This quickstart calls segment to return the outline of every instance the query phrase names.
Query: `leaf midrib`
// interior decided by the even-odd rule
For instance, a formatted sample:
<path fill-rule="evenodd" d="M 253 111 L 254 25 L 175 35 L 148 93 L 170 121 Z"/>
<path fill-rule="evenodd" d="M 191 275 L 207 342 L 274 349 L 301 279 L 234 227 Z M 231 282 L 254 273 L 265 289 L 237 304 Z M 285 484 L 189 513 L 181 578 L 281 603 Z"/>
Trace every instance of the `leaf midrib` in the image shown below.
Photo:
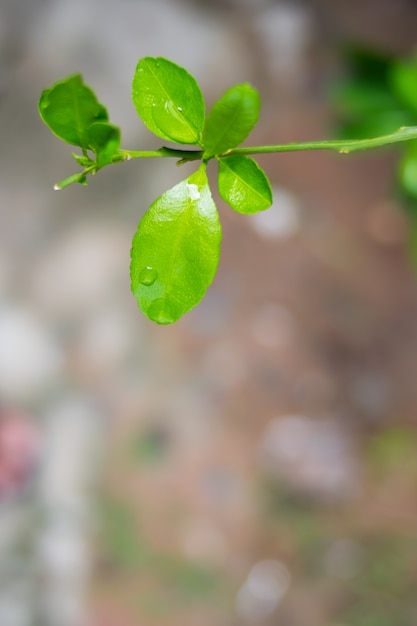
<path fill-rule="evenodd" d="M 261 194 L 258 190 L 253 187 L 238 174 L 236 172 L 229 164 L 228 165 L 225 158 L 223 161 L 224 168 L 225 167 L 236 176 L 237 179 L 246 187 L 251 190 L 261 198 L 261 199 L 270 201 L 269 197 L 267 197 Z M 256 170 L 259 171 L 261 170 Z"/>
<path fill-rule="evenodd" d="M 154 71 L 151 64 L 148 63 L 148 68 L 151 73 L 158 84 L 162 92 L 165 94 L 166 98 L 170 100 L 175 106 L 173 98 L 170 95 L 160 81 L 157 74 Z M 178 111 L 178 114 L 182 119 L 185 124 L 194 136 L 196 141 L 199 142 L 199 136 L 195 129 L 190 124 L 181 111 Z M 174 139 L 171 136 L 170 139 Z M 177 111 L 179 109 L 176 107 Z"/>
<path fill-rule="evenodd" d="M 218 154 L 217 147 L 221 142 L 233 126 L 236 119 L 240 113 L 240 110 L 244 108 L 244 101 L 247 95 L 244 95 L 236 104 L 231 118 L 229 118 L 229 123 L 223 133 L 216 142 L 213 148 L 205 154 L 206 157 L 213 156 Z M 227 149 L 233 148 L 237 144 L 229 146 Z"/>

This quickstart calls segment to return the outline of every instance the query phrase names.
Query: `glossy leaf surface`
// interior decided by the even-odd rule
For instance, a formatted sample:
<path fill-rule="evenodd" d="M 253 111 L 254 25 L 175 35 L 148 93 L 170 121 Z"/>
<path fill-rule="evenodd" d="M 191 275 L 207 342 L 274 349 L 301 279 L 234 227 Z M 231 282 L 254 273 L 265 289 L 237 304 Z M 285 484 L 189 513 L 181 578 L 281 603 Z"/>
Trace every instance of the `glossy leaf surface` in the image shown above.
<path fill-rule="evenodd" d="M 239 145 L 248 135 L 258 121 L 260 108 L 260 98 L 257 90 L 247 83 L 230 88 L 213 106 L 208 117 L 204 135 L 204 154 L 205 158 L 221 154 Z"/>
<path fill-rule="evenodd" d="M 162 138 L 176 143 L 200 145 L 205 122 L 205 105 L 201 91 L 195 79 L 183 68 L 164 58 L 145 57 L 140 60 L 137 66 L 133 80 L 132 98 L 138 114 L 150 131 Z"/>
<path fill-rule="evenodd" d="M 201 301 L 216 272 L 219 259 L 221 235 L 221 227 L 217 211 L 209 188 L 204 164 L 198 171 L 166 192 L 153 203 L 143 217 L 133 240 L 131 255 L 131 287 L 141 309 L 150 319 L 160 324 L 171 324 Z"/>
<path fill-rule="evenodd" d="M 218 159 L 218 186 L 220 195 L 224 201 L 228 203 L 235 211 L 245 214 L 252 214 L 266 209 L 270 207 L 272 203 L 272 193 L 269 181 L 265 173 L 253 159 L 245 156 L 231 156 Z"/>
<path fill-rule="evenodd" d="M 97 156 L 97 163 L 99 167 L 103 167 L 111 162 L 114 155 L 120 144 L 120 130 L 116 127 L 106 122 L 96 122 L 89 127 L 88 138 L 89 146 Z"/>
<path fill-rule="evenodd" d="M 74 75 L 56 83 L 51 87 L 43 91 L 39 103 L 39 110 L 41 118 L 54 134 L 71 145 L 79 146 L 84 149 L 88 149 L 88 135 L 90 127 L 96 121 L 107 121 L 108 117 L 105 107 L 99 103 L 94 93 L 88 86 L 84 84 L 80 75 Z"/>

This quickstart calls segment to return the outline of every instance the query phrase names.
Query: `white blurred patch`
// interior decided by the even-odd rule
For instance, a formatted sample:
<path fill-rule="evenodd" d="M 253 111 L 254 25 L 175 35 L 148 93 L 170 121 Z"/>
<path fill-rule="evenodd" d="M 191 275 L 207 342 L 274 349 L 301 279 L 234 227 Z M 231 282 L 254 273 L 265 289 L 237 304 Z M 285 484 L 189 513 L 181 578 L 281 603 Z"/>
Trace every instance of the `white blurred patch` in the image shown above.
<path fill-rule="evenodd" d="M 285 80 L 285 88 L 296 86 L 302 83 L 307 72 L 307 52 L 312 32 L 312 24 L 308 13 L 305 8 L 298 4 L 287 2 L 272 5 L 258 14 L 255 25 L 257 31 L 265 49 L 265 56 L 271 73 L 278 79 Z"/>
<path fill-rule="evenodd" d="M 89 500 L 86 496 L 91 484 L 91 476 L 95 471 L 101 450 L 102 417 L 90 400 L 82 396 L 68 396 L 58 405 L 52 408 L 45 418 L 45 438 L 43 458 L 43 470 L 41 474 L 41 496 L 47 508 L 52 512 L 63 510 L 78 512 L 84 510 L 88 505 Z"/>
<path fill-rule="evenodd" d="M 255 622 L 271 615 L 277 608 L 290 583 L 290 575 L 285 565 L 275 560 L 265 560 L 257 563 L 251 570 L 245 583 L 237 594 L 236 609 L 240 617 L 246 620 Z"/>
<path fill-rule="evenodd" d="M 271 239 L 278 238 L 282 239 L 287 238 L 293 235 L 299 230 L 300 224 L 299 212 L 300 213 L 298 198 L 295 195 L 287 191 L 273 187 L 273 205 L 267 210 L 248 216 L 249 222 L 256 233 L 263 238 Z"/>
<path fill-rule="evenodd" d="M 38 555 L 45 567 L 52 568 L 61 571 L 77 571 L 77 575 L 85 577 L 88 572 L 88 552 L 87 543 L 84 537 L 73 529 L 70 524 L 64 522 L 56 527 L 51 528 L 48 533 L 41 536 L 38 548 Z"/>
<path fill-rule="evenodd" d="M 118 371 L 130 352 L 132 345 L 132 336 L 138 330 L 131 326 L 123 311 L 111 311 L 105 308 L 87 324 L 79 336 L 74 355 L 78 368 L 88 376 L 99 374 L 109 374 L 116 375 Z"/>
<path fill-rule="evenodd" d="M 337 424 L 329 420 L 315 420 L 302 415 L 289 415 L 272 420 L 267 427 L 260 446 L 260 461 L 264 468 L 292 488 L 318 496 L 341 498 L 351 496 L 358 484 L 358 471 L 357 462 L 352 451 L 350 438 Z"/>
<path fill-rule="evenodd" d="M 62 365 L 62 356 L 60 351 L 38 320 L 28 312 L 22 309 L 0 308 L 0 393 L 7 399 L 13 400 L 28 399 L 41 392 L 56 380 Z"/>
<path fill-rule="evenodd" d="M 46 249 L 44 254 L 34 269 L 34 282 L 35 297 L 41 306 L 49 312 L 66 316 L 70 316 L 76 313 L 84 313 L 101 306 L 104 302 L 108 302 L 114 297 L 116 285 L 126 283 L 126 289 L 129 290 L 129 253 L 132 235 L 116 224 L 101 223 L 93 226 L 85 225 L 81 228 L 76 228 L 65 235 L 50 248 Z"/>

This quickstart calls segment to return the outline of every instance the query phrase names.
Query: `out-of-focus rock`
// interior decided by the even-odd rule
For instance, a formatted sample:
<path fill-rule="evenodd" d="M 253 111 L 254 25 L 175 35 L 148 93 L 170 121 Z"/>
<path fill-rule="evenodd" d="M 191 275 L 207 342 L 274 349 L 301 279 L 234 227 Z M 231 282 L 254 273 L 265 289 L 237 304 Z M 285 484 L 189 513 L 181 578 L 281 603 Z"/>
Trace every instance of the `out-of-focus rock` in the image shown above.
<path fill-rule="evenodd" d="M 237 597 L 236 607 L 238 615 L 246 621 L 253 622 L 258 622 L 265 619 L 274 613 L 288 588 L 290 583 L 290 575 L 288 569 L 283 563 L 273 560 L 264 560 L 255 564 L 250 571 L 247 580 L 240 590 Z"/>
<path fill-rule="evenodd" d="M 260 449 L 260 464 L 281 483 L 292 489 L 310 495 L 338 500 L 350 499 L 357 491 L 358 487 L 359 470 L 349 435 L 332 420 L 317 420 L 301 415 L 288 415 L 272 420 L 268 425 L 262 439 Z"/>

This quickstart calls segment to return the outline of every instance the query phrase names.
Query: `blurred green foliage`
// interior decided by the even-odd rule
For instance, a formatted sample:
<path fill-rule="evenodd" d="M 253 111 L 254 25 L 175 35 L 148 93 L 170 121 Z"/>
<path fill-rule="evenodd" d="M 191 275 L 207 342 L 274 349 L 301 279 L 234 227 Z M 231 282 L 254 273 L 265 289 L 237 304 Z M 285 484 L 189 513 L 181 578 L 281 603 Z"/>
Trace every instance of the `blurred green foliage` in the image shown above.
<path fill-rule="evenodd" d="M 386 526 L 383 519 L 370 530 L 368 526 L 366 511 L 363 518 L 359 512 L 356 518 L 346 517 L 347 510 L 343 503 L 337 504 L 313 499 L 307 495 L 295 492 L 276 482 L 264 480 L 262 484 L 262 509 L 272 524 L 270 531 L 273 536 L 277 532 L 289 539 L 292 558 L 292 573 L 296 567 L 298 580 L 314 581 L 318 586 L 336 600 L 334 604 L 334 621 L 326 622 L 326 626 L 414 626 L 417 622 L 417 605 L 415 593 L 415 582 L 417 574 L 417 534 L 412 531 L 407 532 L 400 528 Z M 378 469 L 378 483 L 382 476 L 380 472 L 407 471 L 409 454 L 416 461 L 415 450 L 416 441 L 411 431 L 405 428 L 388 428 L 375 435 L 370 442 L 369 452 L 364 459 L 367 466 Z M 340 575 L 334 563 L 330 571 L 326 565 L 326 556 L 333 543 L 346 539 L 358 549 L 352 557 L 355 568 L 346 570 L 344 566 L 346 555 L 339 564 Z"/>
<path fill-rule="evenodd" d="M 417 607 L 415 601 L 415 587 L 414 583 L 416 572 L 417 540 L 416 536 L 404 533 L 390 532 L 379 532 L 362 538 L 361 544 L 364 551 L 364 562 L 359 575 L 349 583 L 351 598 L 350 606 L 343 617 L 350 626 L 412 626 L 416 623 Z"/>
<path fill-rule="evenodd" d="M 399 471 L 402 472 L 407 472 L 408 475 L 417 473 L 417 436 L 415 430 L 402 426 L 387 428 L 372 436 L 367 449 L 367 454 L 370 467 L 380 474 L 386 474 Z"/>
<path fill-rule="evenodd" d="M 177 610 L 185 606 L 223 604 L 232 594 L 225 576 L 214 567 L 201 563 L 190 561 L 177 552 L 167 550 L 153 546 L 144 534 L 137 514 L 129 504 L 124 501 L 107 496 L 101 503 L 101 525 L 99 553 L 106 570 L 110 572 L 112 579 L 116 576 L 121 577 L 126 585 L 132 584 L 137 586 L 136 602 L 138 607 L 152 617 L 168 617 L 173 609 Z"/>
<path fill-rule="evenodd" d="M 402 126 L 417 126 L 417 51 L 409 58 L 399 58 L 373 50 L 353 46 L 345 50 L 344 57 L 347 68 L 345 76 L 337 82 L 332 89 L 332 99 L 338 118 L 336 133 L 339 137 L 349 139 L 361 139 L 391 133 Z M 410 229 L 410 256 L 413 263 L 417 267 L 417 141 L 409 141 L 396 148 L 401 151 L 395 184 L 397 195 L 408 213 Z"/>

